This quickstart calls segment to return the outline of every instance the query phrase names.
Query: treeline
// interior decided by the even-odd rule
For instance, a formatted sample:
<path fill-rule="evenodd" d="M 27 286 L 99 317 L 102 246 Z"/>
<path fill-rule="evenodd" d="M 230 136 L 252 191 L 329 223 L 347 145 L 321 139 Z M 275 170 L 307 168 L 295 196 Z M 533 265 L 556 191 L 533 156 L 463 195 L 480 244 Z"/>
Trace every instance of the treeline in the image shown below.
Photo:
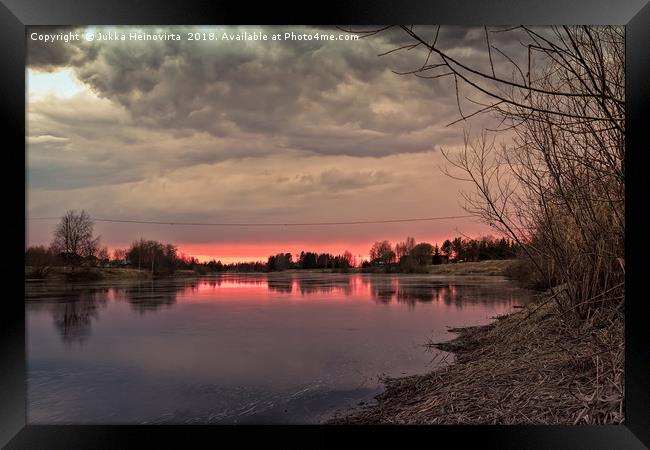
<path fill-rule="evenodd" d="M 345 270 L 354 267 L 354 257 L 349 251 L 345 251 L 342 255 L 333 255 L 329 253 L 322 253 L 301 251 L 297 259 L 294 259 L 293 254 L 289 252 L 284 252 L 269 256 L 266 262 L 259 261 L 255 262 L 243 262 L 224 264 L 214 259 L 206 263 L 201 264 L 198 270 L 208 272 L 263 272 L 282 271 L 292 269 L 332 269 Z"/>
<path fill-rule="evenodd" d="M 142 238 L 133 242 L 129 248 L 114 250 L 112 257 L 107 248 L 100 245 L 100 237 L 93 234 L 94 223 L 86 212 L 67 211 L 55 229 L 53 240 L 50 246 L 30 246 L 25 253 L 25 265 L 30 268 L 29 278 L 45 278 L 50 267 L 62 266 L 75 268 L 80 267 L 128 267 L 149 271 L 155 275 L 173 274 L 176 270 L 193 270 L 200 274 L 212 272 L 260 272 L 279 271 L 289 269 L 310 269 L 315 268 L 348 269 L 354 265 L 352 254 L 347 251 L 340 255 L 333 255 L 328 253 L 302 252 L 295 262 L 291 253 L 282 253 L 269 257 L 266 262 L 245 262 L 224 264 L 220 261 L 212 260 L 201 263 L 194 257 L 181 254 L 175 245 Z"/>
<path fill-rule="evenodd" d="M 362 267 L 390 265 L 398 265 L 404 268 L 409 268 L 415 266 L 425 266 L 431 264 L 457 263 L 470 261 L 474 262 L 487 260 L 516 258 L 518 247 L 514 241 L 504 238 L 496 238 L 487 236 L 476 239 L 468 239 L 457 237 L 452 240 L 447 239 L 441 245 L 424 242 L 416 244 L 413 237 L 407 237 L 405 241 L 396 243 L 394 246 L 387 240 L 375 242 L 369 252 L 370 261 L 364 261 Z"/>
<path fill-rule="evenodd" d="M 452 240 L 445 240 L 441 246 L 441 250 L 442 254 L 447 256 L 457 262 L 470 261 L 477 261 L 501 259 L 508 259 L 516 257 L 518 252 L 518 245 L 513 241 L 506 238 L 496 238 L 488 236 L 477 239 L 465 239 L 458 237 Z"/>
<path fill-rule="evenodd" d="M 193 270 L 201 274 L 219 272 L 267 272 L 294 269 L 326 269 L 345 271 L 358 265 L 351 252 L 347 251 L 337 255 L 302 250 L 295 260 L 291 252 L 282 252 L 268 257 L 267 261 L 245 262 L 225 264 L 214 259 L 201 263 L 194 257 L 181 254 L 175 245 L 142 238 L 133 242 L 128 249 L 115 249 L 111 257 L 106 246 L 100 246 L 100 237 L 93 235 L 93 222 L 85 211 L 78 214 L 74 211 L 68 211 L 56 227 L 52 244 L 47 248 L 43 246 L 33 246 L 26 249 L 24 264 L 32 269 L 31 277 L 46 278 L 48 268 L 54 266 L 89 267 L 129 267 L 149 271 L 155 275 L 173 274 L 176 270 Z M 445 241 L 440 245 L 423 242 L 417 244 L 411 236 L 393 246 L 389 241 L 375 242 L 369 252 L 370 260 L 361 262 L 361 268 L 384 266 L 394 271 L 415 272 L 428 265 L 437 264 L 512 258 L 517 255 L 517 247 L 513 241 L 503 238 L 499 239 L 487 236 L 477 239 L 466 239 L 459 237 Z"/>
<path fill-rule="evenodd" d="M 49 267 L 70 267 L 74 268 L 81 267 L 130 267 L 150 271 L 155 274 L 170 274 L 180 269 L 193 270 L 199 269 L 203 264 L 193 257 L 179 254 L 176 245 L 166 244 L 152 240 L 140 239 L 132 244 L 128 249 L 116 249 L 111 257 L 107 249 L 101 250 L 93 254 L 82 255 L 74 252 L 62 252 L 54 246 L 29 246 L 25 253 L 25 265 L 30 267 L 32 271 L 31 275 L 38 278 L 46 277 Z"/>
<path fill-rule="evenodd" d="M 268 272 L 268 264 L 262 261 L 252 262 L 243 262 L 224 264 L 213 259 L 194 270 L 198 270 L 200 273 L 209 272 Z"/>
<path fill-rule="evenodd" d="M 354 266 L 353 256 L 348 250 L 340 255 L 333 255 L 329 253 L 321 253 L 301 251 L 298 259 L 294 261 L 291 253 L 280 253 L 268 257 L 267 266 L 270 271 L 278 271 L 290 269 L 347 269 Z"/>
<path fill-rule="evenodd" d="M 107 247 L 100 245 L 101 240 L 99 236 L 94 236 L 94 224 L 87 212 L 83 211 L 79 213 L 73 210 L 67 211 L 55 228 L 53 239 L 49 247 L 41 246 L 30 246 L 25 253 L 25 265 L 30 267 L 31 272 L 28 276 L 36 278 L 45 278 L 50 267 L 63 266 L 75 268 L 80 267 L 122 267 L 127 266 L 147 270 L 154 274 L 170 274 L 179 269 L 196 269 L 201 265 L 196 258 L 179 254 L 176 246 L 142 238 L 136 241 L 127 249 L 116 249 L 111 257 Z"/>
<path fill-rule="evenodd" d="M 127 265 L 135 268 L 149 270 L 155 274 L 170 274 L 180 269 L 194 269 L 200 265 L 196 258 L 179 254 L 177 247 L 172 244 L 166 244 L 153 240 L 146 240 L 142 238 L 133 243 L 129 249 L 123 250 L 116 250 L 113 254 L 117 257 L 113 260 L 116 264 Z M 120 259 L 123 255 L 124 259 Z"/>

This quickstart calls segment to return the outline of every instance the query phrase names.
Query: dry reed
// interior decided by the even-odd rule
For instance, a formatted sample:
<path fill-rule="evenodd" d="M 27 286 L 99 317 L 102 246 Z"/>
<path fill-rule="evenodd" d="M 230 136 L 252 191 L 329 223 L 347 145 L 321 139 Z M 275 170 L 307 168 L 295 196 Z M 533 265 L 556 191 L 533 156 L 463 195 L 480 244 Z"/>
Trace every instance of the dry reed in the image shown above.
<path fill-rule="evenodd" d="M 624 420 L 624 349 L 623 312 L 609 318 L 606 327 L 602 321 L 589 323 L 575 321 L 554 303 L 541 301 L 509 315 L 499 317 L 490 325 L 453 330 L 460 335 L 450 342 L 432 345 L 442 350 L 454 352 L 457 361 L 425 375 L 386 379 L 386 391 L 377 397 L 378 403 L 344 416 L 338 416 L 327 423 L 334 424 L 610 424 L 621 424 Z"/>

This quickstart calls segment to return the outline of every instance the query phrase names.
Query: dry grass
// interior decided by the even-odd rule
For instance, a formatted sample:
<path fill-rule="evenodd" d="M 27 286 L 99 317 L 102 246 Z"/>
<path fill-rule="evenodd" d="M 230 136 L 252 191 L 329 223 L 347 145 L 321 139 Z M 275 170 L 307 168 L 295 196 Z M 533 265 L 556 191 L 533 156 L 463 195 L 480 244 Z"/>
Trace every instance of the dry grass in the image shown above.
<path fill-rule="evenodd" d="M 453 275 L 505 275 L 509 267 L 513 264 L 514 260 L 485 260 L 487 261 L 473 262 L 468 262 L 434 265 L 428 266 L 428 273 L 434 274 Z"/>
<path fill-rule="evenodd" d="M 533 304 L 515 313 L 501 317 L 487 326 L 456 329 L 460 336 L 451 342 L 430 345 L 456 354 L 456 362 L 422 376 L 387 379 L 385 392 L 377 397 L 378 404 L 332 420 L 328 423 L 344 424 L 619 424 L 624 422 L 624 340 L 622 311 L 610 318 L 607 326 L 583 325 L 572 323 L 557 308 L 555 302 Z"/>
<path fill-rule="evenodd" d="M 70 267 L 58 266 L 43 268 L 36 268 L 25 265 L 25 275 L 26 279 L 46 279 L 56 281 L 87 281 L 110 280 L 134 280 L 151 279 L 152 275 L 149 270 L 126 267 L 76 267 L 74 270 Z M 191 278 L 197 277 L 201 274 L 193 270 L 177 270 L 171 274 L 157 274 L 156 277 Z M 40 274 L 44 272 L 44 276 Z"/>
<path fill-rule="evenodd" d="M 46 277 L 36 277 L 32 275 L 35 273 L 35 268 L 29 266 L 25 266 L 26 279 L 38 278 L 56 281 L 88 281 L 122 279 L 148 279 L 152 277 L 149 271 L 130 268 L 118 268 L 108 267 L 104 268 L 92 267 L 77 267 L 73 270 L 71 267 L 59 266 L 46 267 Z"/>

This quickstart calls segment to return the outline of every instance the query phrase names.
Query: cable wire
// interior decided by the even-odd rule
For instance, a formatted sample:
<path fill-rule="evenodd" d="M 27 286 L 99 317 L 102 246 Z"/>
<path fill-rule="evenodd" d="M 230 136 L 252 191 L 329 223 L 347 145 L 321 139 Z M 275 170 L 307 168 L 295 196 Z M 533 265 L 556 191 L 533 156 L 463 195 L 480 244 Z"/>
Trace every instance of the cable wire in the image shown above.
<path fill-rule="evenodd" d="M 330 226 L 347 225 L 378 224 L 412 222 L 426 221 L 449 220 L 474 217 L 471 215 L 459 215 L 457 216 L 448 216 L 417 218 L 390 219 L 380 220 L 337 221 L 327 222 L 282 222 L 260 223 L 230 223 L 188 222 L 162 221 L 146 220 L 119 219 L 99 218 L 93 218 L 92 220 L 97 222 L 124 223 L 145 224 L 179 226 L 199 226 L 236 227 L 260 227 L 283 226 Z M 60 217 L 37 217 L 35 218 L 28 218 L 28 220 L 60 220 Z"/>

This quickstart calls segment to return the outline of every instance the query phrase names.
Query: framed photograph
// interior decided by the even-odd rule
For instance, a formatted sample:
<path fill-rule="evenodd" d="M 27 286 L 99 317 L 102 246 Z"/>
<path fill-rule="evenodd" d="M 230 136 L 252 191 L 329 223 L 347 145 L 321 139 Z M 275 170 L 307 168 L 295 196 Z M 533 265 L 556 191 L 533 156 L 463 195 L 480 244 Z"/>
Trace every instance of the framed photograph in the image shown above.
<path fill-rule="evenodd" d="M 318 5 L 318 16 L 306 6 L 229 4 L 221 2 L 52 2 L 3 0 L 0 6 L 3 97 L 7 168 L 3 178 L 10 217 L 24 217 L 24 228 L 11 224 L 5 270 L 9 287 L 2 316 L 0 443 L 6 449 L 186 447 L 233 438 L 242 443 L 290 442 L 295 446 L 336 445 L 351 435 L 401 445 L 413 438 L 461 448 L 536 449 L 642 449 L 650 447 L 647 331 L 641 282 L 645 253 L 643 192 L 647 192 L 644 130 L 650 94 L 650 8 L 646 1 L 578 2 L 360 2 Z"/>

